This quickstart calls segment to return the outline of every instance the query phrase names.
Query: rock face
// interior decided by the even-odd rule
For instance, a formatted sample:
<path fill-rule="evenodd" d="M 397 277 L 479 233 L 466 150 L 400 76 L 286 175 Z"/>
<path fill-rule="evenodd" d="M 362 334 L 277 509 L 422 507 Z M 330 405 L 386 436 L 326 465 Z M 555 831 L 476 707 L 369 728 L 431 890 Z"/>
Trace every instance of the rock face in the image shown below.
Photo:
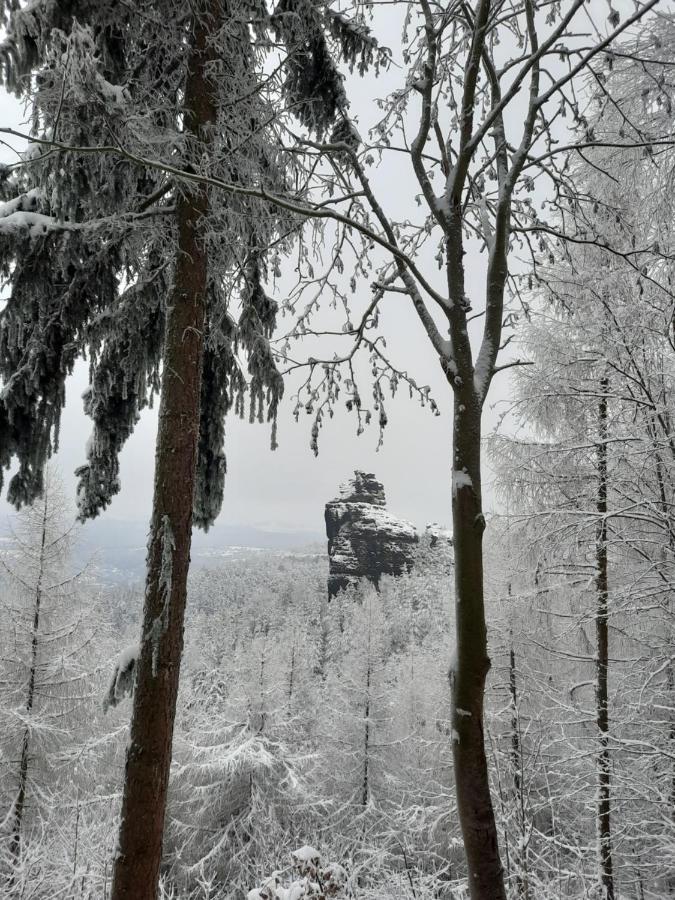
<path fill-rule="evenodd" d="M 377 586 L 382 575 L 399 575 L 411 569 L 414 563 L 419 537 L 413 525 L 388 513 L 386 507 L 384 488 L 374 475 L 356 471 L 353 478 L 340 488 L 340 497 L 326 504 L 325 513 L 329 561 L 328 592 L 329 598 L 365 577 Z"/>
<path fill-rule="evenodd" d="M 443 526 L 436 523 L 431 523 L 426 526 L 425 532 L 425 536 L 431 549 L 438 548 L 452 547 L 452 532 Z"/>

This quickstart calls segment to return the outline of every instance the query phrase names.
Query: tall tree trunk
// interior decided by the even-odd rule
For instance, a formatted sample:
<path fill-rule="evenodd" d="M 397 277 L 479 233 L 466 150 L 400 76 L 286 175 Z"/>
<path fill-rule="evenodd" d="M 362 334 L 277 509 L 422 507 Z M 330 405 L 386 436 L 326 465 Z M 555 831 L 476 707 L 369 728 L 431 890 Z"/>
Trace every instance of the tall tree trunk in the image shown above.
<path fill-rule="evenodd" d="M 657 422 L 648 422 L 648 431 L 652 444 L 652 452 L 655 456 L 657 481 L 659 488 L 659 499 L 663 520 L 668 536 L 668 548 L 671 561 L 675 555 L 675 534 L 666 489 L 666 481 L 663 463 L 657 441 Z M 675 829 L 675 756 L 671 756 L 670 783 L 668 794 L 668 799 L 671 823 Z M 674 707 L 672 699 L 675 695 L 675 675 L 672 662 L 668 662 L 666 669 L 666 677 L 667 701 L 670 707 Z M 675 870 L 671 864 L 666 882 L 669 897 L 675 896 Z M 661 578 L 666 585 L 670 584 L 666 562 L 667 558 L 665 546 L 662 550 L 662 565 L 659 571 Z M 675 750 L 675 718 L 671 718 L 668 735 L 668 746 L 671 750 Z M 673 622 L 672 592 L 669 592 L 669 601 L 667 622 Z M 664 623 L 664 627 L 671 628 L 670 624 Z"/>
<path fill-rule="evenodd" d="M 111 900 L 155 900 L 158 884 L 174 723 L 182 649 L 187 577 L 190 558 L 193 501 L 200 409 L 200 391 L 203 357 L 203 333 L 208 274 L 207 253 L 198 231 L 209 210 L 207 190 L 185 189 L 177 204 L 178 243 L 175 266 L 175 281 L 167 317 L 157 445 L 153 504 L 140 654 L 138 661 L 129 746 L 127 754 L 119 839 L 114 862 Z M 208 146 L 217 113 L 207 74 L 207 65 L 216 57 L 211 38 L 220 20 L 220 0 L 197 5 L 192 26 L 184 104 L 185 132 L 203 146 Z"/>
<path fill-rule="evenodd" d="M 366 699 L 364 713 L 364 754 L 362 784 L 362 794 L 361 801 L 364 809 L 367 807 L 370 794 L 370 720 L 371 698 L 370 694 L 371 684 L 371 670 L 370 647 L 369 645 L 366 678 Z"/>
<path fill-rule="evenodd" d="M 600 880 L 606 900 L 615 900 L 612 858 L 610 817 L 611 808 L 610 771 L 608 696 L 608 582 L 607 527 L 606 519 L 608 478 L 607 467 L 607 421 L 608 415 L 607 398 L 608 380 L 604 376 L 601 380 L 601 397 L 598 407 L 598 440 L 596 452 L 598 473 L 596 551 L 597 574 L 596 579 L 596 634 L 597 638 L 596 689 L 596 712 L 599 735 L 598 772 L 598 798 L 597 821 L 599 854 Z"/>
<path fill-rule="evenodd" d="M 370 763 L 371 741 L 371 689 L 372 667 L 372 599 L 369 599 L 368 628 L 366 654 L 366 672 L 364 718 L 362 785 L 361 792 L 361 803 L 364 809 L 367 807 L 370 795 Z"/>
<path fill-rule="evenodd" d="M 289 715 L 292 715 L 293 697 L 295 674 L 296 650 L 295 638 L 294 640 L 291 652 L 290 668 L 289 673 L 288 698 L 288 705 Z"/>
<path fill-rule="evenodd" d="M 38 569 L 33 608 L 33 621 L 31 633 L 31 651 L 26 703 L 26 716 L 30 719 L 34 704 L 39 640 L 40 617 L 43 585 L 49 494 L 45 491 L 43 498 L 43 510 Z M 17 795 L 14 805 L 10 844 L 10 855 L 15 865 L 17 864 L 21 853 L 21 836 L 27 789 L 30 748 L 30 722 L 28 721 L 23 732 L 19 770 Z"/>
<path fill-rule="evenodd" d="M 526 831 L 522 755 L 517 689 L 516 666 L 515 652 L 513 644 L 513 636 L 511 631 L 510 636 L 509 667 L 509 690 L 511 702 L 511 757 L 513 781 L 518 827 L 518 840 L 514 857 L 516 892 L 517 897 L 525 900 L 529 897 L 527 859 Z"/>
<path fill-rule="evenodd" d="M 482 507 L 480 463 L 481 439 L 481 406 L 472 385 L 455 392 L 454 413 L 452 506 L 455 559 L 457 659 L 452 673 L 453 693 L 453 754 L 458 811 L 467 862 L 471 900 L 506 900 L 503 871 L 499 855 L 496 823 L 490 794 L 483 725 L 485 680 L 491 664 L 488 657 L 484 601 L 482 544 L 485 522 Z"/>
<path fill-rule="evenodd" d="M 671 766 L 670 783 L 668 795 L 668 804 L 672 829 L 675 834 L 675 718 L 673 718 L 673 699 L 675 695 L 675 673 L 672 663 L 669 663 L 666 670 L 667 700 L 671 708 L 671 719 L 668 737 L 668 748 L 671 754 Z M 671 861 L 667 881 L 668 892 L 669 896 L 675 896 L 675 862 Z"/>

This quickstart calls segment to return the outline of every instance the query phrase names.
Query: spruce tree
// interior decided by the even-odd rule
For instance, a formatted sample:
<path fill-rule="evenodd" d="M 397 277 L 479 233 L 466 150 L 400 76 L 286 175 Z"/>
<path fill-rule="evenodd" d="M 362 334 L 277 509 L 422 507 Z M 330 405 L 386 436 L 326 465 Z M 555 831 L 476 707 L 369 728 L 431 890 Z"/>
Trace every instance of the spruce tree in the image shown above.
<path fill-rule="evenodd" d="M 28 98 L 33 139 L 20 165 L 3 170 L 0 215 L 0 264 L 11 290 L 0 320 L 0 468 L 19 462 L 6 494 L 17 507 L 41 495 L 45 462 L 56 448 L 66 380 L 81 355 L 89 359 L 90 379 L 83 403 L 94 424 L 85 462 L 78 470 L 78 506 L 83 520 L 99 514 L 119 490 L 119 454 L 142 410 L 160 395 L 153 509 L 148 548 L 148 571 L 113 899 L 156 897 L 181 652 L 192 522 L 207 529 L 220 509 L 225 471 L 224 420 L 230 408 L 242 414 L 248 390 L 250 419 L 272 420 L 272 436 L 283 385 L 269 344 L 278 305 L 266 294 L 263 284 L 303 223 L 259 199 L 218 196 L 193 176 L 251 184 L 277 195 L 301 197 L 291 155 L 284 152 L 282 107 L 289 105 L 305 127 L 319 136 L 334 126 L 344 131 L 347 101 L 335 56 L 363 68 L 379 55 L 367 32 L 312 0 L 282 0 L 271 13 L 265 3 L 204 0 L 127 4 L 74 0 L 66 4 L 4 3 L 8 34 L 2 49 L 5 85 Z M 276 53 L 272 73 L 264 67 L 268 51 Z M 165 174 L 167 170 L 189 173 L 190 179 Z"/>

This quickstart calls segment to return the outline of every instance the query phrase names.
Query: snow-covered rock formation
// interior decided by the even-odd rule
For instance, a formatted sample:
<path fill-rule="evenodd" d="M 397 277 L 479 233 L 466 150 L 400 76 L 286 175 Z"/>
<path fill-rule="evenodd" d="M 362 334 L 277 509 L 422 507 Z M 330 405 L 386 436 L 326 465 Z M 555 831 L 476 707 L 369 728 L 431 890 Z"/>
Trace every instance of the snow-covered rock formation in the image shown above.
<path fill-rule="evenodd" d="M 426 526 L 425 535 L 431 548 L 442 547 L 452 547 L 452 532 L 444 526 L 437 523 L 430 523 Z"/>
<path fill-rule="evenodd" d="M 341 590 L 365 577 L 377 586 L 382 575 L 400 575 L 412 568 L 419 539 L 418 533 L 413 525 L 387 512 L 383 485 L 371 474 L 355 471 L 353 478 L 341 487 L 339 498 L 326 503 L 325 514 L 329 561 L 328 592 L 329 598 L 333 597 Z"/>

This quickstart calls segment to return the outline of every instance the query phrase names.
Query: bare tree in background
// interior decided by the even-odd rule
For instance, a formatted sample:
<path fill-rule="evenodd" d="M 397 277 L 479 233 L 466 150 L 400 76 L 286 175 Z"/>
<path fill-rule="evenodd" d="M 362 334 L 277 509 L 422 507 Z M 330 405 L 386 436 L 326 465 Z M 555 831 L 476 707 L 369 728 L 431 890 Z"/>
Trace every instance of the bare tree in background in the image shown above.
<path fill-rule="evenodd" d="M 47 471 L 43 496 L 20 513 L 16 519 L 9 548 L 0 559 L 0 615 L 2 619 L 2 677 L 3 735 L 2 799 L 8 803 L 8 809 L 2 813 L 3 831 L 7 842 L 1 854 L 8 854 L 8 885 L 12 884 L 21 865 L 22 842 L 26 819 L 39 827 L 41 812 L 56 784 L 50 784 L 49 771 L 56 767 L 56 754 L 73 724 L 72 713 L 77 707 L 85 676 L 78 660 L 88 639 L 77 594 L 83 570 L 71 570 L 72 524 L 68 523 L 67 509 L 61 484 L 54 471 Z"/>
<path fill-rule="evenodd" d="M 454 772 L 471 895 L 474 900 L 501 900 L 505 891 L 489 784 L 483 732 L 484 687 L 489 668 L 483 582 L 483 534 L 485 527 L 481 487 L 481 428 L 483 408 L 493 376 L 515 360 L 498 365 L 498 355 L 507 342 L 502 335 L 512 316 L 505 311 L 505 294 L 509 280 L 509 255 L 518 234 L 529 240 L 545 229 L 530 197 L 538 178 L 559 203 L 576 192 L 565 168 L 570 150 L 595 144 L 594 134 L 584 131 L 585 120 L 578 93 L 581 78 L 601 83 L 606 56 L 619 36 L 656 4 L 644 3 L 623 23 L 614 9 L 592 42 L 577 36 L 586 26 L 587 6 L 578 0 L 553 8 L 541 2 L 456 2 L 442 9 L 424 0 L 409 7 L 404 28 L 403 60 L 407 65 L 405 84 L 384 102 L 385 116 L 374 130 L 372 143 L 359 152 L 349 143 L 302 143 L 326 164 L 326 188 L 349 184 L 342 213 L 313 211 L 338 223 L 337 257 L 343 252 L 339 234 L 359 232 L 363 242 L 360 263 L 364 274 L 374 244 L 386 252 L 385 261 L 375 272 L 372 301 L 359 322 L 345 329 L 355 342 L 341 358 L 310 361 L 311 372 L 303 388 L 305 401 L 315 415 L 314 444 L 325 415 L 342 390 L 360 417 L 366 416 L 351 362 L 357 346 L 368 348 L 373 369 L 375 406 L 382 428 L 386 423 L 384 386 L 405 382 L 425 400 L 429 394 L 387 359 L 378 340 L 368 337 L 387 294 L 404 294 L 410 299 L 445 375 L 453 399 L 452 498 L 455 562 L 457 656 L 452 668 Z M 393 219 L 367 170 L 379 153 L 384 160 L 403 152 L 416 178 L 421 215 L 419 221 Z M 486 253 L 481 274 L 465 271 L 465 255 L 471 246 Z M 442 280 L 426 270 L 425 261 L 433 239 Z M 631 140 L 631 146 L 649 146 L 655 135 Z M 349 367 L 349 377 L 342 382 L 336 371 L 341 364 Z M 566 114 L 573 120 L 572 135 L 560 123 Z"/>
<path fill-rule="evenodd" d="M 500 485 L 516 511 L 521 540 L 538 558 L 537 567 L 572 600 L 577 595 L 583 598 L 567 615 L 578 619 L 577 632 L 583 635 L 583 618 L 595 625 L 591 678 L 569 689 L 575 717 L 585 688 L 594 687 L 595 707 L 589 730 L 596 742 L 596 840 L 598 890 L 609 899 L 621 895 L 622 857 L 632 811 L 625 811 L 626 787 L 611 788 L 626 782 L 624 749 L 631 744 L 630 726 L 643 738 L 652 727 L 657 734 L 653 746 L 667 746 L 664 725 L 641 708 L 645 692 L 668 691 L 668 645 L 671 632 L 673 447 L 670 420 L 673 351 L 672 326 L 673 294 L 668 273 L 673 250 L 673 232 L 665 186 L 670 178 L 669 149 L 653 154 L 602 147 L 574 165 L 580 197 L 553 230 L 574 239 L 555 260 L 542 253 L 537 261 L 537 291 L 530 295 L 529 322 L 520 332 L 520 346 L 533 367 L 518 371 L 509 408 L 509 426 L 518 436 L 494 436 L 492 454 Z M 641 687 L 633 697 L 627 672 L 628 641 L 647 642 L 640 673 Z M 622 113 L 600 106 L 595 108 L 589 126 L 604 136 L 625 125 Z M 668 830 L 642 822 L 637 832 L 656 831 L 648 865 L 657 867 Z M 627 71 L 614 71 L 608 85 L 619 88 L 629 80 Z M 627 53 L 623 65 L 642 75 L 643 66 Z M 618 819 L 621 839 L 613 839 L 611 821 Z M 639 123 L 634 106 L 630 111 L 631 128 Z M 656 95 L 660 94 L 662 79 L 655 77 Z M 665 65 L 670 50 L 659 50 Z M 666 681 L 660 689 L 651 682 Z M 632 702 L 637 708 L 626 716 Z"/>

